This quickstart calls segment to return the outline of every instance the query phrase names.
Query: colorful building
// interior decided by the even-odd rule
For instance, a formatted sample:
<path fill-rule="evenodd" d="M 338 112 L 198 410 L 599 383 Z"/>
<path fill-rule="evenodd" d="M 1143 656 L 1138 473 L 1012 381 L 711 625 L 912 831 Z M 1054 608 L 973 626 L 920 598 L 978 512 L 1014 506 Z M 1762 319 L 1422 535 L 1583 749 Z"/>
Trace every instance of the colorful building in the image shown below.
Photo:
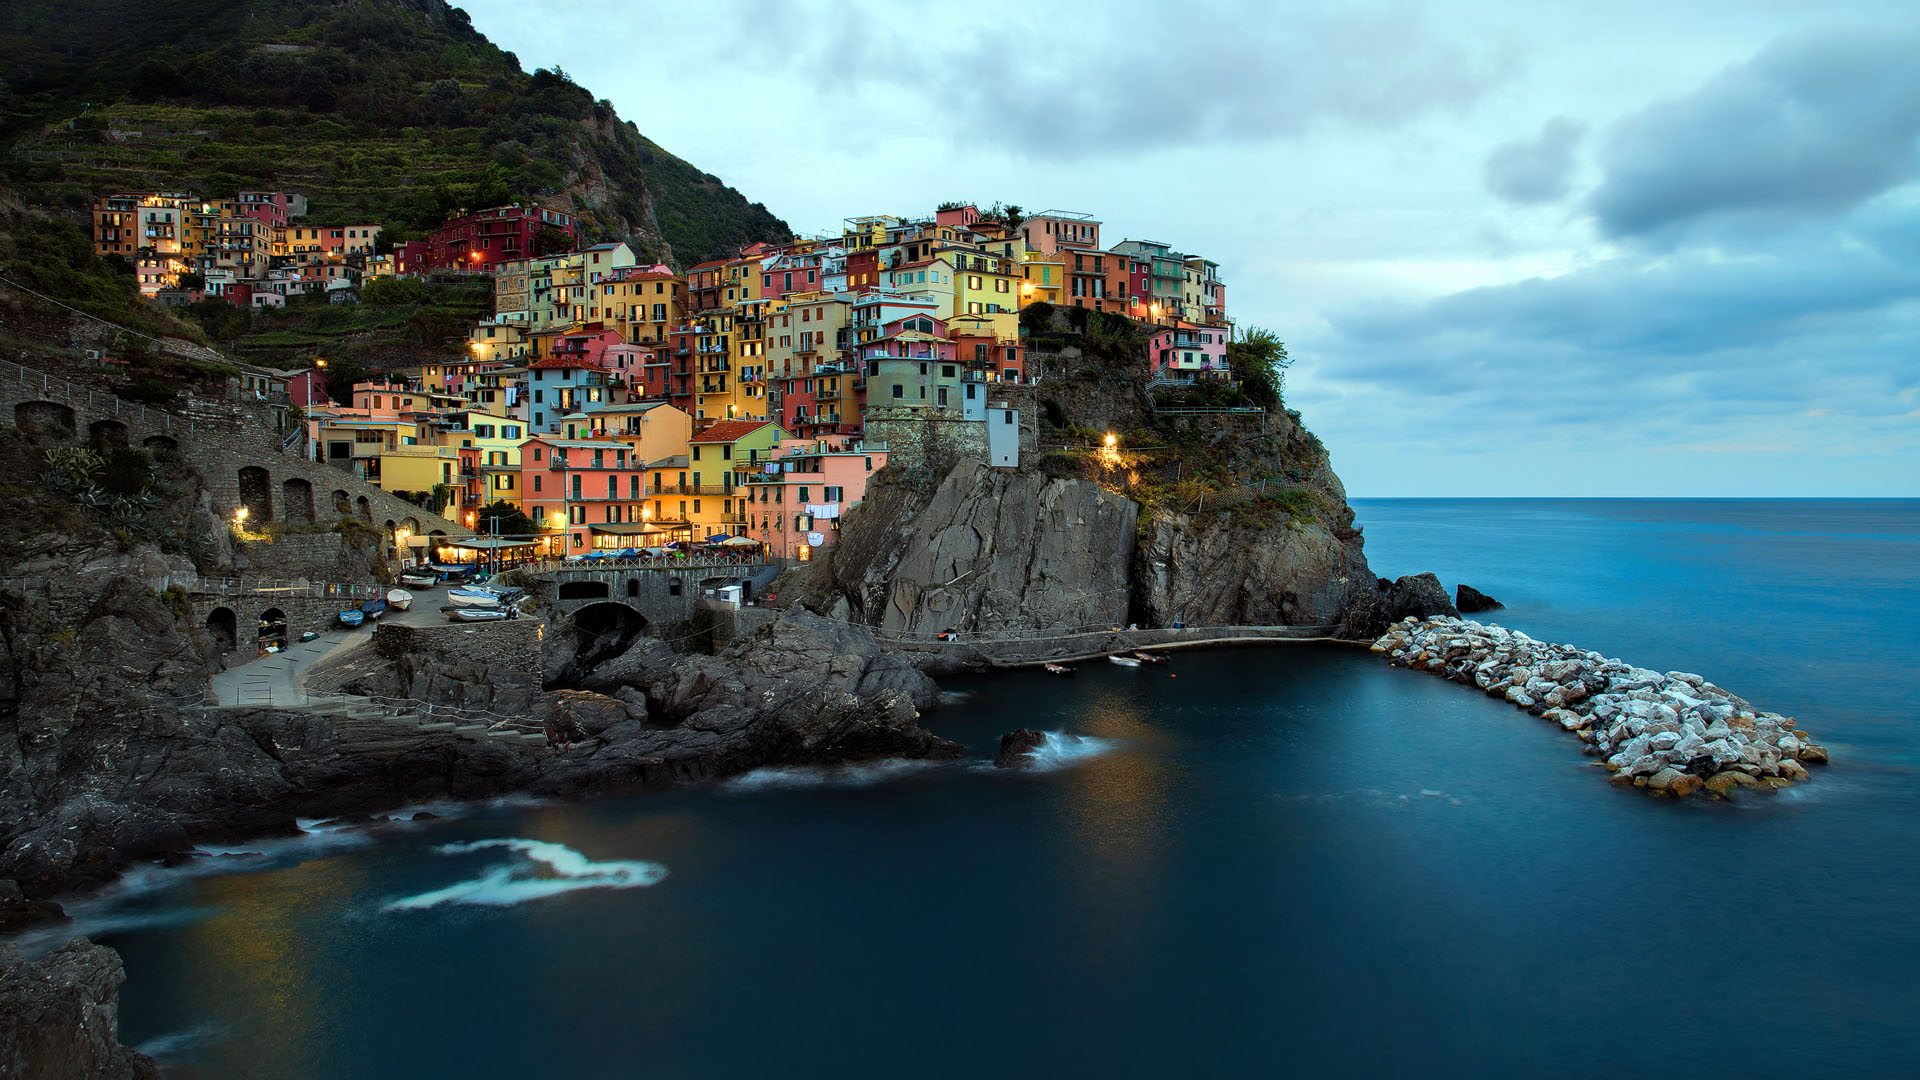
<path fill-rule="evenodd" d="M 533 437 L 521 446 L 521 509 L 541 528 L 558 531 L 557 554 L 582 555 L 596 549 L 629 547 L 644 522 L 645 486 L 643 463 L 634 458 L 626 444 L 611 440 L 573 440 L 551 437 Z"/>
<path fill-rule="evenodd" d="M 842 516 L 864 499 L 869 478 L 887 463 L 885 448 L 830 449 L 822 443 L 804 447 L 780 449 L 768 462 L 750 463 L 738 488 L 744 491 L 745 509 L 744 534 L 765 544 L 772 555 L 785 559 L 807 561 L 836 542 Z"/>

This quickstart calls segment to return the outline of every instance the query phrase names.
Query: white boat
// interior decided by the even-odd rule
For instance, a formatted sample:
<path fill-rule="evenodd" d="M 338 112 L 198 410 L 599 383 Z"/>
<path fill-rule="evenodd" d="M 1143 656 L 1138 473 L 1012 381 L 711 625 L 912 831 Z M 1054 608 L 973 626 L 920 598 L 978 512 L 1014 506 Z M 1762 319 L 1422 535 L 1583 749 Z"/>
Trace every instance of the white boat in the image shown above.
<path fill-rule="evenodd" d="M 501 604 L 501 597 L 497 592 L 480 587 L 468 586 L 447 589 L 446 597 L 451 604 L 463 608 L 498 608 Z"/>
<path fill-rule="evenodd" d="M 1107 658 L 1114 664 L 1127 667 L 1140 667 L 1141 660 L 1128 656 L 1112 655 Z"/>
<path fill-rule="evenodd" d="M 507 610 L 500 608 L 459 607 L 444 608 L 449 621 L 462 622 L 477 622 L 505 620 L 508 616 Z"/>
<path fill-rule="evenodd" d="M 438 575 L 431 570 L 410 570 L 399 575 L 399 583 L 410 588 L 429 588 L 438 583 Z"/>
<path fill-rule="evenodd" d="M 385 595 L 388 603 L 393 610 L 405 612 L 409 609 L 414 598 L 411 593 L 401 589 L 392 589 Z"/>

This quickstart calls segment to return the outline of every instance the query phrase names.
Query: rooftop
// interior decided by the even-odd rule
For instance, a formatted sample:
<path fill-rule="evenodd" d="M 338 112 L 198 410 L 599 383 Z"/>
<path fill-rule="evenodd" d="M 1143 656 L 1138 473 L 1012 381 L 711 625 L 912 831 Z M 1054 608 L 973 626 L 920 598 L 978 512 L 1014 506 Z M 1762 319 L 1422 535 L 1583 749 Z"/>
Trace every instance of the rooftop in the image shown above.
<path fill-rule="evenodd" d="M 704 431 L 693 436 L 689 441 L 693 443 L 731 443 L 772 424 L 771 420 L 722 420 L 712 425 Z"/>

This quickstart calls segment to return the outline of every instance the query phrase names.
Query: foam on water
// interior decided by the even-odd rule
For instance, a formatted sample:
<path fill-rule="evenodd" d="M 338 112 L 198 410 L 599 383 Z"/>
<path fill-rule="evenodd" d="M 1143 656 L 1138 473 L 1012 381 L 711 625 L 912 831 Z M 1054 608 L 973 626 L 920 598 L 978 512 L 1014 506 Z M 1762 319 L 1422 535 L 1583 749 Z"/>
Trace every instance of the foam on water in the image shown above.
<path fill-rule="evenodd" d="M 1033 769 L 1049 771 L 1070 766 L 1086 759 L 1110 752 L 1120 745 L 1120 740 L 1071 734 L 1061 731 L 1045 731 L 1042 743 L 1028 753 Z"/>
<path fill-rule="evenodd" d="M 207 1023 L 154 1037 L 140 1043 L 135 1049 L 139 1052 L 161 1060 L 177 1059 L 192 1050 L 224 1037 L 229 1031 L 224 1025 Z"/>
<path fill-rule="evenodd" d="M 434 850 L 443 854 L 462 854 L 500 848 L 521 856 L 517 861 L 493 866 L 478 877 L 386 903 L 382 910 L 422 910 L 449 904 L 507 907 L 583 889 L 625 889 L 655 885 L 668 874 L 664 865 L 643 861 L 595 862 L 576 850 L 551 842 L 517 838 L 501 838 L 443 845 Z M 545 867 L 546 874 L 536 874 L 536 867 Z"/>
<path fill-rule="evenodd" d="M 887 759 L 854 765 L 832 766 L 773 766 L 756 769 L 721 783 L 721 790 L 734 793 L 825 787 L 868 787 L 918 774 L 938 767 L 943 763 L 925 760 Z"/>

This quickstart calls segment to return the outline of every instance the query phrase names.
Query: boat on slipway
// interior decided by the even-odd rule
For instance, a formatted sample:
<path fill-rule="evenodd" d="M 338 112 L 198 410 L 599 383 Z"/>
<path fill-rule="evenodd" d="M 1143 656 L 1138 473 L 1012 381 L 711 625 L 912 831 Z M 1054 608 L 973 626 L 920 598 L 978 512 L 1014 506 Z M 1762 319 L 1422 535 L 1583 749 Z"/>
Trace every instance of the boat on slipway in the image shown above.
<path fill-rule="evenodd" d="M 481 622 L 502 621 L 511 617 L 512 609 L 500 607 L 487 608 L 483 607 L 447 607 L 442 609 L 449 622 Z"/>
<path fill-rule="evenodd" d="M 402 589 L 393 589 L 386 593 L 386 602 L 394 610 L 404 612 L 409 609 L 415 597 L 409 592 Z"/>
<path fill-rule="evenodd" d="M 338 619 L 341 624 L 349 629 L 359 627 L 365 620 L 365 614 L 358 608 L 341 610 L 338 614 Z"/>
<path fill-rule="evenodd" d="M 388 610 L 388 602 L 382 597 L 376 597 L 367 601 L 359 607 L 366 620 L 378 620 Z"/>

